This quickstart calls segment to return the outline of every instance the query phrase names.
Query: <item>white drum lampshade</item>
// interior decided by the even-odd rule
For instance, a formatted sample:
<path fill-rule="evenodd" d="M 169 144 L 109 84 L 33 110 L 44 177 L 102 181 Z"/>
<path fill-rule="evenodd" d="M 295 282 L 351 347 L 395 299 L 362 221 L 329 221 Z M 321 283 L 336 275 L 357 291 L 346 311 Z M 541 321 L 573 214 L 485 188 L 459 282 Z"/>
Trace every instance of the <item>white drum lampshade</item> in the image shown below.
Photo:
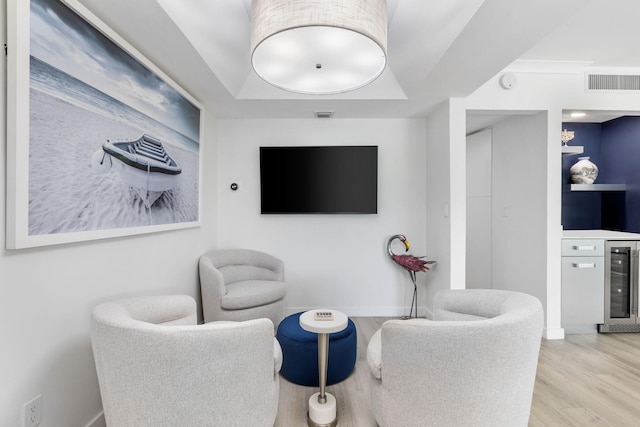
<path fill-rule="evenodd" d="M 252 0 L 251 21 L 251 59 L 253 68 L 261 78 L 272 85 L 289 91 L 306 94 L 334 94 L 350 91 L 364 86 L 373 81 L 383 72 L 386 65 L 387 35 L 387 15 L 386 0 Z"/>

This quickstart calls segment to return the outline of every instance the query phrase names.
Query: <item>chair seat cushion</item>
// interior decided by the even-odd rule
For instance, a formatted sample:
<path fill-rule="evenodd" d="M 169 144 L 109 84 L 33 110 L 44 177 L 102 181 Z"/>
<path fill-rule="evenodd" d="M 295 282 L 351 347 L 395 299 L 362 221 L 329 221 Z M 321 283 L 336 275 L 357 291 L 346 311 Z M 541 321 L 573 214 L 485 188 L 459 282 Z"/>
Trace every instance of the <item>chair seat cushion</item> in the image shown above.
<path fill-rule="evenodd" d="M 285 297 L 286 293 L 286 286 L 284 282 L 276 281 L 254 280 L 248 280 L 225 285 L 227 292 L 221 299 L 221 308 L 228 310 L 238 310 L 261 306 L 275 302 Z"/>

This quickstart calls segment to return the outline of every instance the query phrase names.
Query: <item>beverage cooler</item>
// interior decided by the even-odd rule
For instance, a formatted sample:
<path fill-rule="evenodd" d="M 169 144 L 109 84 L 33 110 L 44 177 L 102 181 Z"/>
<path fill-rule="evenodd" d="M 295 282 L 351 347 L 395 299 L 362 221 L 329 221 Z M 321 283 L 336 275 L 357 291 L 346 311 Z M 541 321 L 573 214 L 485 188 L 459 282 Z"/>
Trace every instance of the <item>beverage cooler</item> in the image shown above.
<path fill-rule="evenodd" d="M 640 332 L 640 321 L 638 317 L 638 300 L 639 296 L 638 287 L 639 273 L 638 252 L 640 248 L 640 241 L 607 241 L 605 247 L 605 316 L 604 323 L 598 326 L 599 332 Z"/>

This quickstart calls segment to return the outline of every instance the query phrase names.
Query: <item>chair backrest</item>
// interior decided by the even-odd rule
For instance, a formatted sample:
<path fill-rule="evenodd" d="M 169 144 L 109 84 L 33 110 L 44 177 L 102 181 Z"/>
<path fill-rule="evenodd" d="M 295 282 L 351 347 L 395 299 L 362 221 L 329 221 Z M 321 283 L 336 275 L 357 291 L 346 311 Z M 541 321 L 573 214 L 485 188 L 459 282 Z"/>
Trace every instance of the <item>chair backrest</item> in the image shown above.
<path fill-rule="evenodd" d="M 495 290 L 448 290 L 438 293 L 434 301 L 434 320 L 387 321 L 382 328 L 381 355 L 383 416 L 385 420 L 394 420 L 393 425 L 419 426 L 524 426 L 528 423 L 543 325 L 543 310 L 539 300 L 529 295 L 514 292 Z"/>
<path fill-rule="evenodd" d="M 102 304 L 94 309 L 93 316 L 102 319 L 107 319 L 123 327 L 127 326 L 134 328 L 145 323 L 160 325 L 195 325 L 197 321 L 196 301 L 191 297 L 186 295 L 172 295 L 168 296 L 160 296 L 129 298 Z"/>
<path fill-rule="evenodd" d="M 272 426 L 277 412 L 279 386 L 277 371 L 274 365 L 274 346 L 273 323 L 266 318 L 242 322 L 225 322 L 195 325 L 196 306 L 193 298 L 186 296 L 160 296 L 128 299 L 99 305 L 93 310 L 91 326 L 93 348 L 106 422 L 110 427 L 131 426 L 208 425 L 242 426 L 249 425 Z"/>
<path fill-rule="evenodd" d="M 247 249 L 226 249 L 222 250 L 215 250 L 207 252 L 203 257 L 209 258 L 213 266 L 222 274 L 225 284 L 248 280 L 261 280 L 284 281 L 284 265 L 282 261 L 271 255 L 258 251 Z"/>

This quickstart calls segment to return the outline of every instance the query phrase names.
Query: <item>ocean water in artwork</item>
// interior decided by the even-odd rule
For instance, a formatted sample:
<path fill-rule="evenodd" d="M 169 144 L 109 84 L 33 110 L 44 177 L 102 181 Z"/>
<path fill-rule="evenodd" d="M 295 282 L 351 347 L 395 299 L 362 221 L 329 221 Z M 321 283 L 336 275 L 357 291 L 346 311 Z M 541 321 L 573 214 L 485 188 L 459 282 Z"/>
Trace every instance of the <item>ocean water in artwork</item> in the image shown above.
<path fill-rule="evenodd" d="M 198 221 L 199 212 L 199 142 L 50 65 L 32 56 L 30 64 L 29 185 L 29 235 L 62 233 Z M 113 168 L 102 175 L 91 169 L 91 157 L 107 141 L 129 141 L 139 139 L 144 133 L 161 140 L 166 151 L 182 169 L 173 188 L 165 192 L 149 208 L 137 193 L 117 175 Z"/>

